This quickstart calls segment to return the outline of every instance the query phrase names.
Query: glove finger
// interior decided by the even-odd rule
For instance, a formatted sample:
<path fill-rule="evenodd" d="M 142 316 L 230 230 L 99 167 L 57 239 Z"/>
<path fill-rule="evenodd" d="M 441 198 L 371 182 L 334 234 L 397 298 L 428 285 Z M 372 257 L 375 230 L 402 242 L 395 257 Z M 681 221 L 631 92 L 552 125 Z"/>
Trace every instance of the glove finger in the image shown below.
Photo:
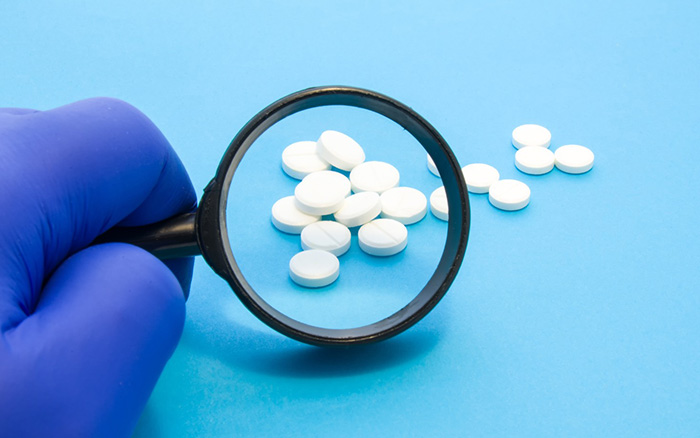
<path fill-rule="evenodd" d="M 184 167 L 164 136 L 148 118 L 131 105 L 115 99 L 98 98 L 85 100 L 47 111 L 30 113 L 16 117 L 0 117 L 0 147 L 3 151 L 3 158 L 0 162 L 0 184 L 5 188 L 0 194 L 0 204 L 13 207 L 0 210 L 0 223 L 4 231 L 0 235 L 0 258 L 6 262 L 0 267 L 0 283 L 7 289 L 0 292 L 0 323 L 4 329 L 15 324 L 32 312 L 45 277 L 69 255 L 88 245 L 100 234 L 115 225 L 138 225 L 155 222 L 196 208 L 196 196 Z"/>
<path fill-rule="evenodd" d="M 186 258 L 181 258 L 165 260 L 163 262 L 173 273 L 176 277 L 182 289 L 186 301 L 189 296 L 190 288 L 193 274 L 194 262 L 194 257 L 188 257 Z"/>
<path fill-rule="evenodd" d="M 17 430 L 2 430 L 6 436 L 129 436 L 165 364 L 172 354 L 181 334 L 185 315 L 184 298 L 176 278 L 164 264 L 148 253 L 131 245 L 114 243 L 95 246 L 82 250 L 61 264 L 46 284 L 35 312 L 14 329 L 4 334 L 7 348 L 12 360 L 0 361 L 1 374 L 13 378 L 0 380 L 0 423 Z"/>

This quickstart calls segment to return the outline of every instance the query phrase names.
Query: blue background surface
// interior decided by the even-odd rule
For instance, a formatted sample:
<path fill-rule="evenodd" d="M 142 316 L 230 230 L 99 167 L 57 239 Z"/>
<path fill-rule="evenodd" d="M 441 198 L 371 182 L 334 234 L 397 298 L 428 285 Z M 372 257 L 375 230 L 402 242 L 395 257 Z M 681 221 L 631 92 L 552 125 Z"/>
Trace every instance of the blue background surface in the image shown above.
<path fill-rule="evenodd" d="M 208 183 L 229 140 L 252 115 L 277 98 L 309 86 L 340 83 L 375 89 L 407 103 L 434 124 L 454 149 L 461 163 L 486 162 L 531 185 L 532 203 L 522 212 L 505 213 L 492 208 L 484 196 L 471 196 L 473 220 L 467 258 L 452 289 L 436 309 L 416 327 L 389 342 L 350 351 L 316 349 L 279 336 L 254 319 L 203 261 L 197 261 L 184 334 L 135 431 L 135 437 L 236 436 L 698 436 L 700 429 L 700 249 L 699 215 L 700 107 L 700 2 L 594 1 L 579 2 L 534 1 L 450 2 L 197 2 L 3 2 L 0 6 L 0 104 L 46 109 L 86 97 L 105 95 L 126 99 L 149 115 L 175 146 L 199 191 Z M 568 143 L 587 144 L 596 154 L 596 167 L 587 175 L 573 176 L 556 171 L 541 177 L 522 176 L 514 167 L 510 131 L 521 123 L 539 123 L 551 129 L 554 147 Z"/>

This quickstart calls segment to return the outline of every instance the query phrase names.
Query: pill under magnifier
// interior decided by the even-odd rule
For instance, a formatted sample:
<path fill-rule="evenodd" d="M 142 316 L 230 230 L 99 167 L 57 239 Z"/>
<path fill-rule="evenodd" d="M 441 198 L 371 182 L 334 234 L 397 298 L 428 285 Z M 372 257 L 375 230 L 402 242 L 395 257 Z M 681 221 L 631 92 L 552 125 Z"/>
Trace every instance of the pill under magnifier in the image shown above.
<path fill-rule="evenodd" d="M 512 133 L 512 144 L 517 150 L 523 147 L 532 146 L 543 147 L 548 148 L 551 141 L 551 134 L 549 130 L 542 126 L 534 124 L 525 124 L 515 128 Z"/>
<path fill-rule="evenodd" d="M 346 198 L 342 206 L 334 215 L 334 219 L 350 228 L 359 226 L 365 224 L 378 216 L 381 212 L 381 207 L 380 196 L 374 192 L 362 192 L 350 196 Z"/>
<path fill-rule="evenodd" d="M 427 166 L 430 172 L 434 175 L 438 177 L 440 177 L 440 176 L 439 172 L 432 158 L 429 154 L 425 154 L 427 155 Z"/>
<path fill-rule="evenodd" d="M 298 209 L 296 203 L 294 196 L 287 196 L 276 201 L 273 205 L 271 211 L 271 217 L 273 225 L 280 231 L 291 234 L 299 234 L 308 225 L 320 220 L 320 216 L 306 214 Z"/>
<path fill-rule="evenodd" d="M 351 186 L 350 182 L 346 176 L 338 172 L 332 171 L 319 171 L 308 175 L 295 187 L 295 195 L 298 209 L 305 213 L 312 215 L 325 215 L 335 213 L 342 207 L 346 197 L 351 193 Z"/>
<path fill-rule="evenodd" d="M 564 172 L 572 174 L 579 174 L 584 173 L 590 170 L 594 163 L 594 154 L 589 148 L 579 145 L 566 145 L 558 148 L 554 154 L 555 164 L 558 169 Z"/>
<path fill-rule="evenodd" d="M 449 217 L 448 210 L 448 204 L 445 190 L 443 186 L 436 189 L 431 193 L 430 198 L 430 209 L 432 214 L 437 218 L 444 221 L 448 221 Z"/>
<path fill-rule="evenodd" d="M 513 211 L 522 209 L 526 207 L 530 200 L 530 188 L 523 182 L 511 179 L 500 180 L 492 185 L 489 190 L 489 201 L 496 208 L 507 211 Z"/>
<path fill-rule="evenodd" d="M 353 192 L 357 193 L 362 192 L 375 192 L 380 194 L 399 185 L 400 176 L 399 171 L 391 164 L 379 161 L 368 161 L 358 165 L 351 170 L 349 177 Z"/>
<path fill-rule="evenodd" d="M 381 216 L 385 218 L 393 219 L 398 221 L 405 225 L 409 225 L 418 222 L 424 218 L 427 212 L 427 200 L 424 194 L 415 188 L 407 187 L 395 187 L 384 192 L 380 197 L 382 207 Z"/>
<path fill-rule="evenodd" d="M 337 257 L 328 251 L 313 249 L 300 252 L 291 258 L 289 265 L 289 271 L 290 277 L 294 282 L 303 287 L 316 288 L 326 286 L 334 282 L 339 277 L 339 261 Z"/>
<path fill-rule="evenodd" d="M 317 249 L 328 251 L 338 257 L 347 252 L 350 247 L 351 241 L 351 231 L 344 225 L 334 221 L 319 221 L 306 226 L 301 232 L 301 245 L 304 250 Z"/>
<path fill-rule="evenodd" d="M 311 173 L 330 169 L 330 164 L 321 158 L 316 151 L 317 145 L 315 141 L 299 141 L 291 144 L 284 149 L 282 153 L 282 167 L 285 173 L 291 177 L 300 180 Z"/>
<path fill-rule="evenodd" d="M 532 175 L 540 175 L 548 173 L 553 169 L 555 162 L 555 158 L 554 154 L 550 149 L 546 148 L 532 146 L 528 146 L 518 150 L 515 155 L 515 165 L 517 169 L 524 173 Z"/>
<path fill-rule="evenodd" d="M 358 232 L 358 239 L 360 248 L 368 254 L 376 256 L 390 256 L 398 253 L 405 249 L 408 235 L 406 227 L 398 221 L 391 219 L 380 218 L 372 221 L 362 226 Z"/>
<path fill-rule="evenodd" d="M 499 180 L 500 176 L 498 170 L 488 164 L 478 163 L 472 163 L 462 168 L 462 172 L 469 192 L 479 194 L 487 193 L 492 184 Z"/>
<path fill-rule="evenodd" d="M 365 154 L 363 148 L 353 139 L 347 135 L 337 131 L 327 130 L 322 133 L 317 142 L 317 152 L 321 158 L 328 162 L 333 166 L 342 170 L 350 171 L 356 166 L 365 161 Z"/>

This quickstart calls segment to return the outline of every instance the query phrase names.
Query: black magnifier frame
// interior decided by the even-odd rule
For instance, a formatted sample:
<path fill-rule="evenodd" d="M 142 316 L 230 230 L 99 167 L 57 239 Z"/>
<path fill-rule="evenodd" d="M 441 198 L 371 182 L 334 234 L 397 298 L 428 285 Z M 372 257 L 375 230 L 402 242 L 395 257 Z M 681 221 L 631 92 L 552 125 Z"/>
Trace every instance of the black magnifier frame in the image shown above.
<path fill-rule="evenodd" d="M 103 240 L 129 242 L 142 247 L 163 259 L 201 254 L 218 275 L 225 279 L 243 304 L 260 320 L 278 332 L 302 342 L 319 346 L 345 346 L 372 343 L 390 338 L 408 329 L 428 314 L 443 297 L 454 280 L 463 260 L 466 249 L 470 224 L 470 212 L 467 189 L 458 161 L 447 143 L 432 125 L 409 107 L 389 97 L 370 90 L 345 86 L 325 86 L 306 89 L 289 95 L 273 103 L 258 113 L 238 132 L 226 151 L 211 182 L 207 185 L 196 213 L 183 215 L 150 226 L 137 229 L 123 228 Z M 423 288 L 411 302 L 390 316 L 374 323 L 350 329 L 335 329 L 312 326 L 293 319 L 276 310 L 260 297 L 246 280 L 237 264 L 230 245 L 226 223 L 226 211 L 229 188 L 235 171 L 249 148 L 266 130 L 279 121 L 297 112 L 321 106 L 348 106 L 362 108 L 382 115 L 403 127 L 421 144 L 434 161 L 444 185 L 449 209 L 448 230 L 445 246 L 436 270 Z"/>

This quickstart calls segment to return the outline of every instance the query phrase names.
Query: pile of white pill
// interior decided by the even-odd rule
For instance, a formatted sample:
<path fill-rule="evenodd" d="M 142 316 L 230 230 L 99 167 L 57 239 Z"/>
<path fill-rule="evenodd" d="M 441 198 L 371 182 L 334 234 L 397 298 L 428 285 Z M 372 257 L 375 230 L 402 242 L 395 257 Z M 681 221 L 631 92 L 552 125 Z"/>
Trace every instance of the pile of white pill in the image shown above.
<path fill-rule="evenodd" d="M 549 149 L 552 137 L 549 130 L 539 125 L 525 124 L 514 129 L 512 133 L 512 145 L 516 148 L 515 159 L 515 167 L 523 173 L 531 175 L 543 175 L 551 171 L 555 166 L 561 171 L 571 174 L 580 174 L 590 171 L 594 162 L 594 153 L 584 146 L 571 144 L 561 146 L 553 152 Z M 523 182 L 513 179 L 501 179 L 498 170 L 488 164 L 474 163 L 461 168 L 469 192 L 477 194 L 488 193 L 490 203 L 500 210 L 513 211 L 523 209 L 529 204 L 531 192 L 529 187 Z M 449 216 L 444 187 L 440 187 L 430 195 L 430 206 L 432 214 L 439 219 L 447 221 Z M 439 173 L 433 160 L 427 155 L 427 165 L 430 172 L 439 177 Z"/>
<path fill-rule="evenodd" d="M 366 161 L 365 151 L 354 139 L 340 132 L 329 130 L 323 132 L 317 141 L 302 141 L 287 145 L 282 154 L 282 170 L 291 177 L 300 180 L 294 191 L 294 195 L 281 198 L 272 207 L 272 223 L 280 231 L 291 234 L 300 234 L 302 251 L 292 257 L 289 264 L 290 278 L 298 284 L 307 287 L 322 287 L 333 283 L 339 276 L 340 264 L 338 258 L 350 249 L 352 237 L 351 228 L 359 227 L 357 234 L 360 249 L 370 255 L 383 257 L 397 254 L 406 248 L 408 237 L 407 225 L 417 223 L 425 217 L 429 203 L 422 191 L 409 187 L 400 187 L 400 172 L 389 163 L 378 161 Z M 540 125 L 527 124 L 516 127 L 512 133 L 512 145 L 516 148 L 515 167 L 523 173 L 531 175 L 544 175 L 556 167 L 565 173 L 580 174 L 589 171 L 593 167 L 594 155 L 587 147 L 572 144 L 561 146 L 554 152 L 550 151 L 551 132 Z M 469 193 L 488 194 L 489 203 L 500 210 L 513 211 L 523 209 L 529 204 L 531 192 L 527 184 L 515 179 L 500 179 L 500 172 L 490 164 L 473 163 L 461 168 Z M 444 221 L 449 220 L 448 205 L 445 190 L 443 186 L 434 190 L 429 198 L 430 210 L 435 217 Z M 436 176 L 440 176 L 432 158 L 427 155 L 428 170 Z"/>
<path fill-rule="evenodd" d="M 322 133 L 317 141 L 300 141 L 287 146 L 282 153 L 282 169 L 290 177 L 301 180 L 295 188 L 294 195 L 281 198 L 272 206 L 271 219 L 274 226 L 280 231 L 291 234 L 300 234 L 302 251 L 292 257 L 289 264 L 290 278 L 298 284 L 307 287 L 322 287 L 333 283 L 339 276 L 340 264 L 338 258 L 349 250 L 352 238 L 350 228 L 360 227 L 357 233 L 360 250 L 370 255 L 383 257 L 397 254 L 406 248 L 408 237 L 407 225 L 417 223 L 425 217 L 427 210 L 427 199 L 421 191 L 410 187 L 399 187 L 400 173 L 392 164 L 379 161 L 366 161 L 365 151 L 354 139 L 340 132 L 329 130 Z M 340 171 L 350 172 L 348 177 Z"/>

